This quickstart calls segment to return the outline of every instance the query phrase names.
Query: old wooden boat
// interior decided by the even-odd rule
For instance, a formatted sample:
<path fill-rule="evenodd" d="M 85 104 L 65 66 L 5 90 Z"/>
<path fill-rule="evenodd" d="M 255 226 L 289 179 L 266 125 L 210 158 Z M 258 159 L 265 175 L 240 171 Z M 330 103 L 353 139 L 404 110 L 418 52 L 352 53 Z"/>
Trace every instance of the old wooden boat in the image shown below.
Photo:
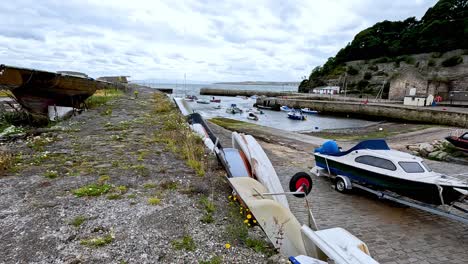
<path fill-rule="evenodd" d="M 48 106 L 53 105 L 79 108 L 86 99 L 92 95 L 96 90 L 109 88 L 116 85 L 108 82 L 97 81 L 84 74 L 69 74 L 66 72 L 57 73 L 31 69 L 21 68 L 4 65 L 0 65 L 0 89 L 10 90 L 18 102 L 29 112 L 39 114 L 47 114 Z"/>

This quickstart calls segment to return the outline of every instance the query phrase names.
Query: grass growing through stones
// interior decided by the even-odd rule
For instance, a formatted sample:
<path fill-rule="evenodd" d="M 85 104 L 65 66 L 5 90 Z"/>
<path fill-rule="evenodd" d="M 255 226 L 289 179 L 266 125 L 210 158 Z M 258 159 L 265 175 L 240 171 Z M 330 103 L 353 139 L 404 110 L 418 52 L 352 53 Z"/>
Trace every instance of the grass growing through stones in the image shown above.
<path fill-rule="evenodd" d="M 192 237 L 187 235 L 180 239 L 172 241 L 172 246 L 173 244 L 174 249 L 179 250 L 193 251 L 196 249 L 196 245 Z"/>
<path fill-rule="evenodd" d="M 47 170 L 44 175 L 46 178 L 53 179 L 58 177 L 59 175 L 57 171 L 53 170 Z"/>
<path fill-rule="evenodd" d="M 182 115 L 174 108 L 167 97 L 161 93 L 154 93 L 152 98 L 156 101 L 153 111 L 161 120 L 163 125 L 162 130 L 157 132 L 154 136 L 156 141 L 164 143 L 166 145 L 166 149 L 181 156 L 185 160 L 187 165 L 194 170 L 200 176 L 205 176 L 205 150 L 204 145 L 200 137 L 193 133 L 190 129 Z"/>
<path fill-rule="evenodd" d="M 124 94 L 123 91 L 116 89 L 105 89 L 103 90 L 97 90 L 92 96 L 88 98 L 85 102 L 89 109 L 90 108 L 94 108 L 105 104 L 111 100 L 112 100 L 121 96 Z"/>
<path fill-rule="evenodd" d="M 5 151 L 0 150 L 0 175 L 12 168 L 14 164 L 14 160 L 13 156 L 9 153 Z"/>
<path fill-rule="evenodd" d="M 156 197 L 151 197 L 149 198 L 148 199 L 148 204 L 151 205 L 159 205 L 161 203 L 161 199 L 160 199 Z"/>
<path fill-rule="evenodd" d="M 264 254 L 268 256 L 271 256 L 275 254 L 275 251 L 271 247 L 265 240 L 259 239 L 247 238 L 245 241 L 246 246 L 253 249 L 256 252 Z"/>
<path fill-rule="evenodd" d="M 209 260 L 203 261 L 199 261 L 199 264 L 221 264 L 222 262 L 222 258 L 219 256 L 215 256 L 213 257 Z"/>
<path fill-rule="evenodd" d="M 74 190 L 71 192 L 74 194 L 78 197 L 82 197 L 86 196 L 88 197 L 99 196 L 108 192 L 112 189 L 112 186 L 108 184 L 97 184 L 93 183 Z"/>
<path fill-rule="evenodd" d="M 161 183 L 160 184 L 161 188 L 165 190 L 176 190 L 178 185 L 177 182 L 169 180 L 170 181 L 165 181 Z"/>
<path fill-rule="evenodd" d="M 97 237 L 88 239 L 84 239 L 80 241 L 80 244 L 83 245 L 91 247 L 101 247 L 106 245 L 112 243 L 114 239 L 113 235 L 109 234 L 101 237 Z"/>
<path fill-rule="evenodd" d="M 82 216 L 78 216 L 74 218 L 70 221 L 70 225 L 73 225 L 74 227 L 78 227 L 82 224 L 87 220 L 86 217 Z"/>
<path fill-rule="evenodd" d="M 200 204 L 204 207 L 205 211 L 205 213 L 203 217 L 201 218 L 201 222 L 206 223 L 213 223 L 214 221 L 214 219 L 213 214 L 215 210 L 215 206 L 213 202 L 207 197 L 206 196 L 202 196 L 200 199 Z"/>

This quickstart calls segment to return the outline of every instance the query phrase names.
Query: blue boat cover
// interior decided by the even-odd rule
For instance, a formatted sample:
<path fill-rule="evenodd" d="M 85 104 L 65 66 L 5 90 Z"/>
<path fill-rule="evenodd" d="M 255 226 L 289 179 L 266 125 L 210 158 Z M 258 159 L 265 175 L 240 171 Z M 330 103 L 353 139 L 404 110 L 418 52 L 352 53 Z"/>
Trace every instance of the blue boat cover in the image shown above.
<path fill-rule="evenodd" d="M 390 149 L 385 140 L 381 139 L 370 139 L 372 140 L 368 140 L 362 141 L 355 146 L 350 149 L 346 151 L 340 151 L 338 146 L 336 142 L 334 141 L 328 141 L 323 144 L 322 147 L 315 149 L 314 153 L 315 152 L 322 154 L 334 156 L 343 156 L 349 154 L 350 152 L 362 149 L 383 150 L 390 150 Z"/>

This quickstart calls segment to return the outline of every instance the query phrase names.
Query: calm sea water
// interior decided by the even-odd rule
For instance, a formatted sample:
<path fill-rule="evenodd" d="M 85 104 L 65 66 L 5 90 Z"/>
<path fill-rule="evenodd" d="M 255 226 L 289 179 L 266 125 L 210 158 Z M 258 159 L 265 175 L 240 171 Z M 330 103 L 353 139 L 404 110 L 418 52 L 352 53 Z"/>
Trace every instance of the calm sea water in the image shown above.
<path fill-rule="evenodd" d="M 196 111 L 206 118 L 221 117 L 225 117 L 265 126 L 277 128 L 289 131 L 305 132 L 314 131 L 319 131 L 325 129 L 333 129 L 359 127 L 370 125 L 375 123 L 375 122 L 358 119 L 332 116 L 317 114 L 307 116 L 307 120 L 303 121 L 292 120 L 287 117 L 287 112 L 283 112 L 263 110 L 264 114 L 258 114 L 259 120 L 254 121 L 247 118 L 247 110 L 252 108 L 256 100 L 252 99 L 244 99 L 236 97 L 217 96 L 221 101 L 221 109 L 213 109 L 218 103 L 203 104 L 199 104 L 195 102 L 189 102 L 190 106 Z M 210 99 L 212 96 L 199 96 L 200 89 L 206 87 L 211 88 L 228 89 L 282 91 L 297 91 L 297 86 L 291 86 L 255 85 L 232 85 L 210 84 L 187 84 L 186 86 L 173 84 L 159 84 L 155 87 L 162 88 L 174 88 L 174 96 L 183 96 L 192 94 L 196 95 L 200 99 Z M 236 104 L 240 108 L 245 111 L 241 114 L 234 114 L 226 113 L 226 109 L 232 104 Z"/>

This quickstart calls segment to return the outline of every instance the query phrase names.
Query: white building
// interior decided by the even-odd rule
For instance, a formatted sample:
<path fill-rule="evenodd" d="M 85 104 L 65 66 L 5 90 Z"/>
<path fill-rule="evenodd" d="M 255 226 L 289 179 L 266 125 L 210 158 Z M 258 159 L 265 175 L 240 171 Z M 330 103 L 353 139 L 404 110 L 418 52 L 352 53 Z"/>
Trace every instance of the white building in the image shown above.
<path fill-rule="evenodd" d="M 313 93 L 318 94 L 339 94 L 340 90 L 340 87 L 338 86 L 325 86 L 323 87 L 319 87 L 312 89 Z"/>

